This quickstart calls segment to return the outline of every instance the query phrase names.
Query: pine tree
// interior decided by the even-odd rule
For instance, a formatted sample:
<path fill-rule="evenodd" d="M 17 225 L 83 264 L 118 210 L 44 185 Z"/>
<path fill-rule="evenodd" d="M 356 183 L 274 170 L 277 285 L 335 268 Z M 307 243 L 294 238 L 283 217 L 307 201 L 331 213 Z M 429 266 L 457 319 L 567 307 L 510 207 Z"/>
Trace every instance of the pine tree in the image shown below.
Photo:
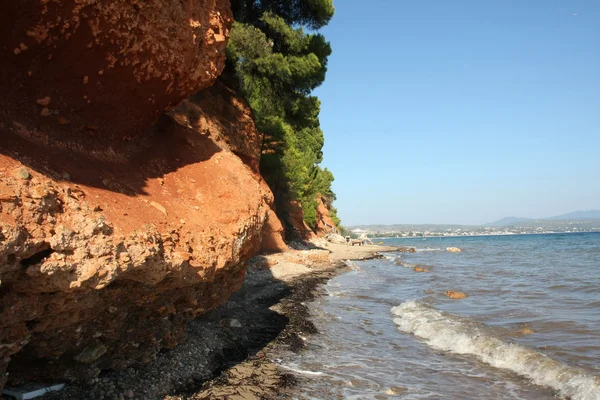
<path fill-rule="evenodd" d="M 232 7 L 236 21 L 233 27 L 227 51 L 228 67 L 233 70 L 241 90 L 254 112 L 257 127 L 263 136 L 260 169 L 274 193 L 279 207 L 290 200 L 299 200 L 303 207 L 306 222 L 313 228 L 316 223 L 316 196 L 324 196 L 330 208 L 335 196 L 331 189 L 333 174 L 319 166 L 323 158 L 324 136 L 319 124 L 320 100 L 310 93 L 324 81 L 327 69 L 327 61 L 332 49 L 324 36 L 318 33 L 305 33 L 304 28 L 315 30 L 327 24 L 333 15 L 334 8 L 331 0 L 233 0 Z"/>

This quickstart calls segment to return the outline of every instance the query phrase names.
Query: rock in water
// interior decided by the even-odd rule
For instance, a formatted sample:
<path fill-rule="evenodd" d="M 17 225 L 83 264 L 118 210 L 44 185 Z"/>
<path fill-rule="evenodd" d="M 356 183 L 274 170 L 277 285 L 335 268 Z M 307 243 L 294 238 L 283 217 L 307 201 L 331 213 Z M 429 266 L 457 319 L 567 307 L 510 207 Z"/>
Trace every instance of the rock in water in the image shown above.
<path fill-rule="evenodd" d="M 467 295 L 466 294 L 462 292 L 458 292 L 450 290 L 447 290 L 446 293 L 447 297 L 451 298 L 452 299 L 463 299 L 467 297 Z"/>
<path fill-rule="evenodd" d="M 449 252 L 461 252 L 462 250 L 460 248 L 454 247 L 448 247 L 446 250 Z"/>

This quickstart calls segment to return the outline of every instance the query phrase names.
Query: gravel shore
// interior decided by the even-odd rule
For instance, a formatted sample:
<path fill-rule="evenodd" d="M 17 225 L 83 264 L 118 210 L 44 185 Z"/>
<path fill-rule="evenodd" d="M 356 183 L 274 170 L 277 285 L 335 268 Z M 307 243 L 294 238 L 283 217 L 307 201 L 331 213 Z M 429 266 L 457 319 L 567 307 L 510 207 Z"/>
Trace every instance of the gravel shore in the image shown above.
<path fill-rule="evenodd" d="M 378 252 L 398 250 L 396 248 L 379 246 L 349 246 L 328 243 L 321 248 L 306 250 L 294 250 L 284 253 L 256 256 L 249 263 L 244 287 L 232 296 L 228 302 L 192 321 L 188 328 L 188 340 L 174 349 L 161 351 L 151 363 L 121 371 L 110 371 L 91 381 L 68 385 L 65 389 L 54 394 L 46 395 L 46 399 L 109 399 L 113 400 L 140 399 L 154 400 L 221 399 L 260 399 L 287 398 L 287 389 L 293 387 L 296 378 L 286 370 L 280 369 L 274 361 L 283 351 L 301 351 L 304 345 L 301 336 L 317 333 L 310 320 L 307 308 L 302 304 L 320 294 L 318 287 L 333 276 L 346 268 L 345 261 L 378 257 Z"/>

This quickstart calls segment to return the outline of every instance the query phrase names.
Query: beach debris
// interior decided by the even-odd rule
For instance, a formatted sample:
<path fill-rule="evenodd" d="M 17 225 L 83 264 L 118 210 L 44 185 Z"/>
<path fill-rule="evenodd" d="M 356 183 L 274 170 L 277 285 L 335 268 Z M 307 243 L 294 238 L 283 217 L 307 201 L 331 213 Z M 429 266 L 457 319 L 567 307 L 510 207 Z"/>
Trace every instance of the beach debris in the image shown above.
<path fill-rule="evenodd" d="M 463 299 L 467 297 L 468 296 L 464 293 L 451 290 L 447 290 L 446 293 L 447 297 L 451 298 L 452 299 Z"/>
<path fill-rule="evenodd" d="M 448 247 L 446 250 L 449 252 L 461 252 L 462 250 L 460 248 L 456 247 Z"/>
<path fill-rule="evenodd" d="M 64 388 L 65 384 L 44 385 L 43 384 L 30 383 L 20 387 L 10 388 L 4 388 L 1 393 L 19 400 L 31 399 L 42 396 L 50 392 L 58 391 Z"/>

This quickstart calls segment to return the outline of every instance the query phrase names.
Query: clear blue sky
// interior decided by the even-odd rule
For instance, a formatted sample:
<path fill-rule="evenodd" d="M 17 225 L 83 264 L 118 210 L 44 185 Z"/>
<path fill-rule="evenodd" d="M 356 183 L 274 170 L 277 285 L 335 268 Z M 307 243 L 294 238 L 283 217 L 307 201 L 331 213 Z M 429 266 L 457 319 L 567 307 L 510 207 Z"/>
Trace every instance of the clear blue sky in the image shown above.
<path fill-rule="evenodd" d="M 582 0 L 452 0 L 337 0 L 335 17 L 322 31 L 333 47 L 325 83 L 314 92 L 322 101 L 321 123 L 326 137 L 324 164 L 335 174 L 334 190 L 339 198 L 335 204 L 344 225 L 375 223 L 486 223 L 508 216 L 545 217 L 582 209 L 600 209 L 600 0 Z"/>

